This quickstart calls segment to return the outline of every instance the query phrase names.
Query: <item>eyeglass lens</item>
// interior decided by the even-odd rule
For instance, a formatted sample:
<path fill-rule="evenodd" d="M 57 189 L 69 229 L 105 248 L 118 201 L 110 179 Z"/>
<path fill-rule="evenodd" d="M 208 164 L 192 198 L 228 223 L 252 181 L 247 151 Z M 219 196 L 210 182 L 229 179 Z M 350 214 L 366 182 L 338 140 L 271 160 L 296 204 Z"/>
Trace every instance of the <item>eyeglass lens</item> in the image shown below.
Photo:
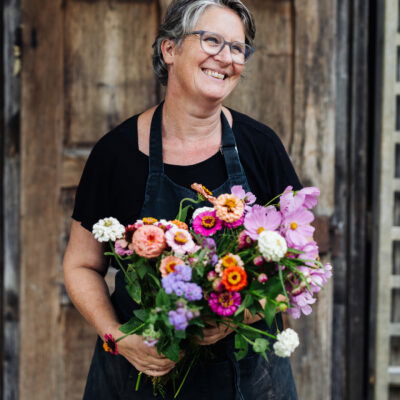
<path fill-rule="evenodd" d="M 204 51 L 211 55 L 215 55 L 221 51 L 223 47 L 226 43 L 224 39 L 221 35 L 215 33 L 207 32 L 203 32 L 200 36 L 201 45 Z M 247 44 L 239 42 L 234 42 L 230 43 L 227 43 L 230 48 L 232 59 L 235 63 L 242 64 L 246 62 L 248 58 L 251 53 L 251 48 Z"/>

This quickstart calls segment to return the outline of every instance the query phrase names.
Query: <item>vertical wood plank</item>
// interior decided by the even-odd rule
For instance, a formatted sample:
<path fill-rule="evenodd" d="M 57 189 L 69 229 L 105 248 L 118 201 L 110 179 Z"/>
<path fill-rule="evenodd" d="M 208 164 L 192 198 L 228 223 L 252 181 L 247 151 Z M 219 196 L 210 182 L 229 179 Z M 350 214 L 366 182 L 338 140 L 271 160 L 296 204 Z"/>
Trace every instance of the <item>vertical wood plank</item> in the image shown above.
<path fill-rule="evenodd" d="M 58 235 L 60 164 L 63 128 L 63 34 L 62 1 L 22 0 L 24 59 L 22 74 L 22 103 L 23 114 L 21 130 L 21 238 L 23 245 L 21 249 L 21 325 L 20 400 L 51 400 L 59 398 L 63 388 L 61 350 L 59 286 L 60 278 L 59 272 Z"/>
<path fill-rule="evenodd" d="M 152 44 L 154 40 L 158 21 L 158 9 L 156 1 L 136 2 L 75 1 L 66 3 L 65 12 L 65 91 L 66 143 L 73 145 L 92 144 L 102 135 L 130 116 L 143 111 L 156 103 L 157 86 L 152 69 Z"/>
<path fill-rule="evenodd" d="M 320 215 L 332 216 L 334 208 L 334 182 L 335 143 L 334 139 L 335 117 L 334 97 L 335 23 L 336 13 L 335 2 L 325 1 L 304 0 L 294 2 L 295 47 L 294 60 L 294 131 L 290 145 L 291 154 L 297 170 L 300 171 L 303 184 L 318 186 L 321 190 L 321 196 L 316 212 Z M 331 398 L 331 362 L 332 282 L 327 289 L 322 292 L 313 308 L 313 314 L 300 320 L 290 321 L 291 325 L 297 330 L 302 341 L 302 346 L 292 359 L 300 398 L 317 400 L 322 397 L 327 400 Z"/>
<path fill-rule="evenodd" d="M 0 100 L 1 108 L 0 112 L 1 130 L 3 135 L 0 146 L 1 192 L 1 217 L 2 223 L 0 239 L 1 300 L 1 368 L 1 393 L 3 399 L 12 400 L 18 399 L 19 362 L 18 358 L 19 350 L 19 259 L 20 248 L 19 233 L 20 159 L 19 136 L 20 108 L 20 83 L 19 66 L 21 45 L 20 38 L 20 5 L 18 0 L 11 0 L 2 5 L 0 28 L 1 45 L 0 70 L 4 79 L 0 85 L 1 89 Z"/>
<path fill-rule="evenodd" d="M 274 0 L 247 0 L 246 4 L 254 15 L 257 28 L 255 44 L 256 52 L 246 65 L 243 79 L 226 101 L 227 105 L 256 119 L 268 125 L 276 131 L 286 146 L 289 142 L 292 134 L 293 88 L 293 45 L 292 40 L 293 32 L 292 9 L 292 2 L 288 1 L 281 2 Z"/>

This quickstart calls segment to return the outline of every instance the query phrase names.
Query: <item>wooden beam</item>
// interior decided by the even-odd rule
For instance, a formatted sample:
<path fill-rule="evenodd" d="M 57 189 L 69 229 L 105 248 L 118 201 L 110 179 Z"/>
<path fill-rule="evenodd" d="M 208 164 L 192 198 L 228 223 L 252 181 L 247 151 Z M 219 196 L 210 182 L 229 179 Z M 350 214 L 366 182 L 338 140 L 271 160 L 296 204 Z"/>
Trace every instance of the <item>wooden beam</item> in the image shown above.
<path fill-rule="evenodd" d="M 64 126 L 64 92 L 63 25 L 63 1 L 22 0 L 22 13 L 24 56 L 24 62 L 22 70 L 22 106 L 24 117 L 21 122 L 21 239 L 24 244 L 21 249 L 21 301 L 20 305 L 21 319 L 21 335 L 20 400 L 40 400 L 60 399 L 63 391 L 61 348 L 62 333 L 60 329 L 60 302 L 59 283 L 61 279 L 61 272 L 59 254 L 58 230 L 61 152 Z"/>
<path fill-rule="evenodd" d="M 0 230 L 0 241 L 1 245 L 0 268 L 2 272 L 0 280 L 1 301 L 1 359 L 0 374 L 1 386 L 0 395 L 3 399 L 12 400 L 18 400 L 19 359 L 19 304 L 20 256 L 19 226 L 20 188 L 20 152 L 19 143 L 20 103 L 20 76 L 19 72 L 21 43 L 20 39 L 20 5 L 18 0 L 12 0 L 2 3 L 0 29 L 1 54 L 0 59 L 0 69 L 2 73 L 0 101 L 1 105 L 0 115 L 2 138 L 0 146 L 1 191 L 1 216 L 2 226 Z"/>

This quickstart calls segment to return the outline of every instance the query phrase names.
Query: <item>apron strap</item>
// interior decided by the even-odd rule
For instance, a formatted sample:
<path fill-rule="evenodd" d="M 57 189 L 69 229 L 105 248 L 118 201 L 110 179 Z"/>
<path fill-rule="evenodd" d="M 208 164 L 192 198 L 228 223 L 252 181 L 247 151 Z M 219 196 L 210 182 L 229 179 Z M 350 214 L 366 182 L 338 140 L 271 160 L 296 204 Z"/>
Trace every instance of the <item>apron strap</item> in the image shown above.
<path fill-rule="evenodd" d="M 223 112 L 221 111 L 222 134 L 220 151 L 223 155 L 229 180 L 233 183 L 239 184 L 243 184 L 243 178 L 245 174 L 241 165 L 233 132 Z M 162 149 L 162 112 L 164 101 L 159 104 L 154 113 L 151 123 L 149 153 L 149 174 L 152 175 L 164 174 L 164 169 Z"/>

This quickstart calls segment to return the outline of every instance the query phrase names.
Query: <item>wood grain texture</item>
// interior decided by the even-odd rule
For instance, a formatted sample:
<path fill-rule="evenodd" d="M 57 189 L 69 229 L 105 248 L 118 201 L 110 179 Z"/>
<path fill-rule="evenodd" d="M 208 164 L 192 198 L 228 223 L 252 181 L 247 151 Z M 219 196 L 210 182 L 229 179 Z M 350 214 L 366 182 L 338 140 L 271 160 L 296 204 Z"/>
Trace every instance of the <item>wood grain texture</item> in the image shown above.
<path fill-rule="evenodd" d="M 295 165 L 301 176 L 303 185 L 317 186 L 322 190 L 316 214 L 331 216 L 334 209 L 334 183 L 335 143 L 334 130 L 335 126 L 334 87 L 335 48 L 334 44 L 335 32 L 335 2 L 305 0 L 294 2 L 295 33 L 294 76 L 294 131 L 289 148 Z M 331 362 L 332 340 L 331 330 L 332 318 L 332 281 L 318 297 L 318 301 L 314 305 L 312 315 L 291 323 L 302 340 L 302 346 L 292 359 L 300 399 L 331 399 L 331 377 L 332 367 Z"/>
<path fill-rule="evenodd" d="M 292 37 L 293 33 L 292 6 L 291 2 L 278 2 L 274 0 L 249 0 L 245 3 L 253 13 L 256 21 L 257 31 L 255 43 L 256 52 L 246 65 L 244 77 L 238 86 L 226 101 L 227 105 L 256 119 L 268 125 L 277 132 L 286 146 L 292 136 L 293 86 L 293 48 Z"/>
<path fill-rule="evenodd" d="M 91 144 L 103 134 L 130 116 L 143 110 L 156 103 L 156 85 L 152 68 L 152 45 L 157 27 L 158 15 L 157 2 L 141 2 L 95 1 L 91 2 L 75 1 L 66 3 L 65 11 L 65 55 L 64 59 L 66 67 L 65 82 L 65 95 L 66 141 L 70 144 Z"/>
<path fill-rule="evenodd" d="M 24 63 L 22 74 L 22 97 L 21 104 L 24 116 L 21 125 L 21 243 L 21 270 L 20 303 L 21 323 L 20 400 L 46 400 L 61 398 L 59 394 L 63 384 L 62 373 L 61 344 L 59 290 L 57 283 L 60 279 L 58 237 L 60 162 L 63 128 L 63 36 L 62 1 L 23 0 L 21 4 L 23 11 L 23 22 Z"/>

